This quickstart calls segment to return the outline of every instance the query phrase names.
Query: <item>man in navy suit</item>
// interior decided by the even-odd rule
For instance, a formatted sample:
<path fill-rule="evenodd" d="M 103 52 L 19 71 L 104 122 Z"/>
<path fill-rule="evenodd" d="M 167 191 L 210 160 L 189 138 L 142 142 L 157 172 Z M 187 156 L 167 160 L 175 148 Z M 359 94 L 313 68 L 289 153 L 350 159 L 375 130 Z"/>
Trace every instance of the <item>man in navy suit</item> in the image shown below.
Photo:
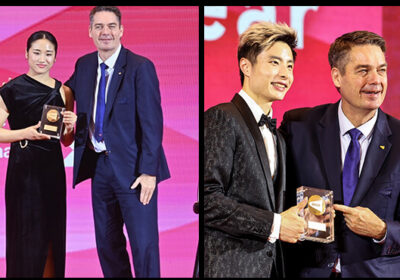
<path fill-rule="evenodd" d="M 286 246 L 292 258 L 286 260 L 288 276 L 307 277 L 400 277 L 400 121 L 382 111 L 380 107 L 385 98 L 387 87 L 387 63 L 385 57 L 385 40 L 379 35 L 365 31 L 355 31 L 341 36 L 330 46 L 329 59 L 333 83 L 341 95 L 341 100 L 334 104 L 327 104 L 311 108 L 301 108 L 286 112 L 280 130 L 286 139 L 288 156 L 288 172 L 287 199 L 294 201 L 296 196 L 296 188 L 301 185 L 333 190 L 336 214 L 335 223 L 335 242 L 327 244 L 305 241 L 301 244 L 290 245 Z"/>
<path fill-rule="evenodd" d="M 121 14 L 118 8 L 113 6 L 97 6 L 90 12 L 90 20 L 89 35 L 93 40 L 98 51 L 83 56 L 77 61 L 73 75 L 66 83 L 74 92 L 78 119 L 76 127 L 74 158 L 74 186 L 87 178 L 92 178 L 92 199 L 97 249 L 104 277 L 132 277 L 123 228 L 125 223 L 131 247 L 136 277 L 160 277 L 159 245 L 157 213 L 157 183 L 170 177 L 162 145 L 163 121 L 158 79 L 153 63 L 146 58 L 133 53 L 121 45 L 120 40 L 123 34 L 123 27 L 121 23 Z"/>

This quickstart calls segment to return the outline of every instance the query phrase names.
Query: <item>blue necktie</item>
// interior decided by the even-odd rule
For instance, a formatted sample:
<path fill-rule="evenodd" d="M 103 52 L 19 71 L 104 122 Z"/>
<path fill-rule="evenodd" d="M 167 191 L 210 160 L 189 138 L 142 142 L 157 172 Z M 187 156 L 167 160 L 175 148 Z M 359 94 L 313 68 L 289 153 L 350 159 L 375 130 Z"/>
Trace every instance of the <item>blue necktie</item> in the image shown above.
<path fill-rule="evenodd" d="M 343 184 L 343 193 L 344 205 L 349 205 L 350 203 L 357 185 L 359 177 L 360 151 L 360 145 L 358 141 L 359 137 L 360 137 L 361 133 L 358 129 L 354 128 L 348 131 L 351 137 L 351 141 L 346 154 L 344 163 L 342 176 Z"/>
<path fill-rule="evenodd" d="M 101 69 L 101 76 L 99 84 L 97 99 L 96 115 L 95 126 L 95 139 L 99 142 L 103 140 L 103 123 L 105 108 L 105 99 L 106 79 L 106 75 L 105 71 L 108 67 L 105 63 L 101 63 L 100 65 Z"/>

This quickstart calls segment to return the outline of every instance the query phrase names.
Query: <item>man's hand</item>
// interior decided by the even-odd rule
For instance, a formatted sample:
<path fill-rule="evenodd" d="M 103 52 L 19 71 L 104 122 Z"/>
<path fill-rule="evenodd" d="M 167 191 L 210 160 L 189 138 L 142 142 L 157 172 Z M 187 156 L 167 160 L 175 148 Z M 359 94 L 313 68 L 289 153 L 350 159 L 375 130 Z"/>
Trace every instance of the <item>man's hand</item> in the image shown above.
<path fill-rule="evenodd" d="M 305 233 L 306 223 L 304 219 L 298 215 L 299 211 L 303 209 L 307 204 L 307 198 L 306 198 L 297 205 L 292 207 L 285 211 L 281 213 L 281 225 L 279 239 L 286 242 L 292 243 L 296 243 L 300 237 L 302 233 Z"/>
<path fill-rule="evenodd" d="M 386 223 L 377 216 L 368 208 L 358 206 L 354 208 L 339 204 L 334 204 L 334 209 L 343 212 L 346 224 L 350 230 L 359 235 L 366 236 L 373 238 L 377 240 L 381 240 L 385 236 L 386 230 Z"/>
<path fill-rule="evenodd" d="M 148 204 L 152 196 L 156 186 L 156 177 L 145 174 L 142 174 L 137 178 L 133 184 L 132 183 L 131 189 L 135 189 L 139 184 L 140 182 L 141 186 L 140 200 L 143 205 L 144 205 Z"/>

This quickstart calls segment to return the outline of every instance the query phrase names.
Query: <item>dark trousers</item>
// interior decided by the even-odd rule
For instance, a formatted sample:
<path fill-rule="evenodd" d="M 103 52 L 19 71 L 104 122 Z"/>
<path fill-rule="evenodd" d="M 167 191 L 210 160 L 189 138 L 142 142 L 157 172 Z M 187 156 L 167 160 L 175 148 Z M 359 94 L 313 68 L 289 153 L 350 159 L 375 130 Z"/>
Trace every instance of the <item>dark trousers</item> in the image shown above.
<path fill-rule="evenodd" d="M 333 272 L 332 272 L 329 278 L 342 278 L 341 275 L 341 273 Z"/>
<path fill-rule="evenodd" d="M 128 186 L 120 186 L 114 174 L 109 157 L 109 156 L 102 152 L 98 157 L 94 177 L 92 183 L 92 201 L 94 217 L 97 250 L 104 277 L 132 277 L 132 274 L 128 254 L 126 248 L 126 240 L 123 230 L 123 225 L 125 224 L 131 246 L 135 276 L 138 277 L 160 277 L 159 243 L 158 228 L 157 205 L 157 186 L 154 192 L 149 204 L 143 205 L 140 201 L 140 186 L 133 190 Z"/>

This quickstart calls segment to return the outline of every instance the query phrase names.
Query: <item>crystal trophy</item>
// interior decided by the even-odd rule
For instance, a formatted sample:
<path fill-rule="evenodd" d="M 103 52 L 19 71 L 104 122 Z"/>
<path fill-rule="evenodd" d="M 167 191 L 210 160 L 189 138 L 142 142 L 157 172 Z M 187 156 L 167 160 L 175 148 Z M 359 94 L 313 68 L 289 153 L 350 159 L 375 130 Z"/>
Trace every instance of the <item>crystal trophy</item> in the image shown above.
<path fill-rule="evenodd" d="M 304 217 L 307 225 L 305 231 L 299 240 L 306 240 L 325 243 L 329 243 L 334 241 L 334 225 L 333 202 L 333 191 L 305 186 L 297 187 L 297 205 L 307 197 L 308 201 L 306 207 L 299 212 L 299 216 Z"/>
<path fill-rule="evenodd" d="M 50 105 L 45 104 L 43 108 L 41 120 L 41 124 L 39 128 L 39 132 L 45 134 L 46 134 L 54 138 L 60 139 L 61 133 L 62 133 L 63 121 L 63 115 L 61 114 L 65 109 L 66 108 L 62 107 Z"/>

